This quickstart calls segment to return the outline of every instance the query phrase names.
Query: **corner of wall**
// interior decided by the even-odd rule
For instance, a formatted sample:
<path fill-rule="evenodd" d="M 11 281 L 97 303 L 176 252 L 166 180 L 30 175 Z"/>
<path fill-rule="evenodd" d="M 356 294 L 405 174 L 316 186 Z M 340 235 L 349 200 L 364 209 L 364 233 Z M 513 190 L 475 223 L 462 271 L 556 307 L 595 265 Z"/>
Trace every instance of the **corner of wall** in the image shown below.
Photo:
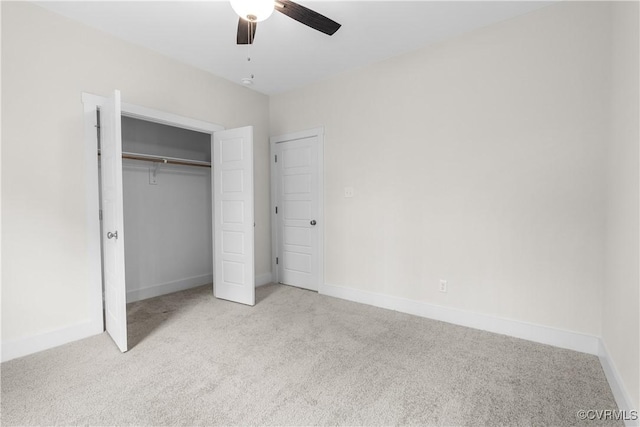
<path fill-rule="evenodd" d="M 255 287 L 258 287 L 266 285 L 271 283 L 272 281 L 272 272 L 256 275 L 255 282 Z"/>
<path fill-rule="evenodd" d="M 601 338 L 599 346 L 599 358 L 604 372 L 619 410 L 624 412 L 625 420 L 625 425 L 629 427 L 636 427 L 640 426 L 640 407 L 636 407 L 632 402 L 630 395 L 626 389 L 623 381 L 613 359 L 611 357 L 603 340 Z"/>

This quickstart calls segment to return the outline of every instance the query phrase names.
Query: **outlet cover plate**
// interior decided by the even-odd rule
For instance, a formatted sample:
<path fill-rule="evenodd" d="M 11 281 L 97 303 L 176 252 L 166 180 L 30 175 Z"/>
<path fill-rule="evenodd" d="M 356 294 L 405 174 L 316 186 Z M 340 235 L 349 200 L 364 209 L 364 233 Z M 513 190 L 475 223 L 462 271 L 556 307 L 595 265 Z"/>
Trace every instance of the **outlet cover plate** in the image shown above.
<path fill-rule="evenodd" d="M 354 188 L 352 187 L 344 187 L 344 197 L 346 198 L 350 198 L 354 197 Z"/>

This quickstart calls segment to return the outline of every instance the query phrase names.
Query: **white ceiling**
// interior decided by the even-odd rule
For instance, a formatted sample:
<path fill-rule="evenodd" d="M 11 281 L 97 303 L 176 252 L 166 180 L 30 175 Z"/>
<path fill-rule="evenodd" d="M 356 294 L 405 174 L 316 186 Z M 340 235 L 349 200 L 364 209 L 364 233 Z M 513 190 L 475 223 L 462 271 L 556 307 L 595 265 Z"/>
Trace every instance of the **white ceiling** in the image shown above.
<path fill-rule="evenodd" d="M 347 70 L 359 67 L 415 49 L 546 6 L 552 2 L 530 1 L 300 1 L 298 2 L 342 24 L 342 28 L 333 36 L 324 35 L 276 12 L 267 20 L 258 24 L 255 41 L 250 50 L 251 62 L 247 61 L 247 46 L 236 46 L 237 17 L 227 1 L 41 1 L 36 4 L 121 38 L 240 84 L 242 78 L 254 74 L 253 89 L 266 94 L 273 94 L 293 89 Z"/>

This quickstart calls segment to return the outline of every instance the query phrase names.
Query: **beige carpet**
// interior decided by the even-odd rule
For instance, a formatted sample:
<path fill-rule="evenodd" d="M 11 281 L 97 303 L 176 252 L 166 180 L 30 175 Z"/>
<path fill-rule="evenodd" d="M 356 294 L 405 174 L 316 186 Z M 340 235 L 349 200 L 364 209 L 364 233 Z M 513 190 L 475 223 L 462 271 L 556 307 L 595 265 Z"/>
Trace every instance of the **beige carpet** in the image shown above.
<path fill-rule="evenodd" d="M 49 424 L 80 425 L 347 425 L 454 425 L 565 426 L 581 424 L 575 413 L 582 409 L 616 409 L 615 404 L 597 357 L 344 301 L 285 286 L 271 285 L 257 289 L 257 305 L 253 308 L 214 299 L 208 286 L 136 303 L 128 306 L 131 350 L 122 355 L 105 334 L 5 363 L 1 367 L 1 425 Z M 599 421 L 582 425 L 603 425 Z"/>

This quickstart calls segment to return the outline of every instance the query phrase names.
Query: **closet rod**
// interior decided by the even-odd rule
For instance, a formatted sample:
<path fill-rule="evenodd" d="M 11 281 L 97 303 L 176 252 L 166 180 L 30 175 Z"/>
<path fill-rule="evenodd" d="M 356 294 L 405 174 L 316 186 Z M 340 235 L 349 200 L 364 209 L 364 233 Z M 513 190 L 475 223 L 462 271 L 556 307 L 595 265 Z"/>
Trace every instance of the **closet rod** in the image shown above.
<path fill-rule="evenodd" d="M 205 167 L 211 168 L 211 163 L 207 162 L 175 158 L 141 154 L 125 152 L 123 152 L 121 156 L 125 159 L 140 160 L 150 161 L 160 163 L 192 166 Z"/>
<path fill-rule="evenodd" d="M 202 161 L 183 159 L 170 157 L 166 157 L 153 155 L 142 154 L 127 152 L 122 152 L 122 159 L 140 160 L 166 164 L 172 164 L 190 166 L 205 167 L 210 168 L 212 163 Z M 97 153 L 100 155 L 100 151 Z"/>

